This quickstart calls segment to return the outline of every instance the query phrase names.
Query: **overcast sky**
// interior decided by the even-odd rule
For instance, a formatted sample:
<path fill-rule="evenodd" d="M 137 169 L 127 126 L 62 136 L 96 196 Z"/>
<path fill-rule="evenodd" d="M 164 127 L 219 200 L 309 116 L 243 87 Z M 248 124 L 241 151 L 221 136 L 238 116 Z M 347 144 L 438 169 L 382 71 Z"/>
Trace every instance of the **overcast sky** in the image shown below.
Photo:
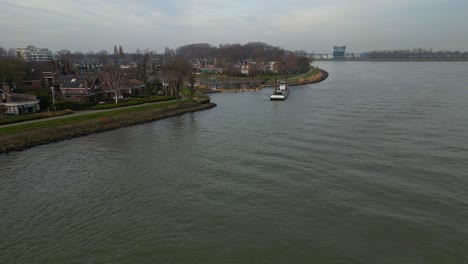
<path fill-rule="evenodd" d="M 320 53 L 332 53 L 332 45 L 347 45 L 350 52 L 359 52 L 371 50 L 424 48 L 438 50 L 453 50 L 468 51 L 468 0 L 283 0 L 166 0 L 0 0 L 0 46 L 7 48 L 23 47 L 30 45 L 47 48 L 56 51 L 63 49 L 75 51 L 87 51 L 112 50 L 114 45 L 122 45 L 125 51 L 133 51 L 138 48 L 162 52 L 166 46 L 173 48 L 190 43 L 209 43 L 217 46 L 222 43 L 245 43 L 253 41 L 259 41 L 289 49 Z"/>

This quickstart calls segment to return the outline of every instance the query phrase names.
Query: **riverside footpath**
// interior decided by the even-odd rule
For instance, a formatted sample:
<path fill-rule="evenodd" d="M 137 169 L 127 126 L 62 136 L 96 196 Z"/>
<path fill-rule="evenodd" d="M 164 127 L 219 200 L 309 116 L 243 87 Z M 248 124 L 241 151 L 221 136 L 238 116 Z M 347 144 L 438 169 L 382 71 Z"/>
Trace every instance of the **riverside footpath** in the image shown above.
<path fill-rule="evenodd" d="M 122 107 L 109 109 L 95 110 L 86 110 L 73 112 L 72 114 L 68 115 L 63 115 L 59 116 L 33 120 L 26 121 L 15 123 L 10 124 L 0 125 L 0 129 L 7 127 L 19 126 L 20 125 L 36 123 L 43 122 L 48 122 L 52 120 L 63 119 L 71 117 L 82 116 L 94 114 L 99 113 L 110 112 L 118 110 L 136 108 L 148 105 L 152 105 L 163 104 L 169 102 L 176 102 L 176 100 L 172 100 L 168 101 L 165 101 L 150 103 L 143 104 L 139 105 L 135 105 Z"/>

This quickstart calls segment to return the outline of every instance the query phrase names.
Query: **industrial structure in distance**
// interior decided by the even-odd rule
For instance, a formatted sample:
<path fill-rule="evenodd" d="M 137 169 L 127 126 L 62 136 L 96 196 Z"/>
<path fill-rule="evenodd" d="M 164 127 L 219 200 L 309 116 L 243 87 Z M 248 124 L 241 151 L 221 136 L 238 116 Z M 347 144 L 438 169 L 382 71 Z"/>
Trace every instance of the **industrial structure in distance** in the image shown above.
<path fill-rule="evenodd" d="M 342 59 L 346 58 L 346 46 L 334 46 L 333 49 L 333 59 Z"/>

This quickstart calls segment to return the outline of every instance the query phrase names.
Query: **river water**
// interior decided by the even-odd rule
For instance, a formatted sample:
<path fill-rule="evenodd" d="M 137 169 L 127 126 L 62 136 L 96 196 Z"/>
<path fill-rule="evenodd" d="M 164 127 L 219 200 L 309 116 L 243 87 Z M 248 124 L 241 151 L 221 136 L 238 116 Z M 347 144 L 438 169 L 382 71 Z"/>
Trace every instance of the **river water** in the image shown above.
<path fill-rule="evenodd" d="M 0 155 L 0 263 L 468 263 L 468 62 L 319 62 L 319 66 L 330 72 L 330 78 L 319 84 L 293 87 L 290 97 L 285 102 L 269 101 L 270 88 L 255 92 L 213 94 L 212 99 L 219 107 L 210 110 L 37 147 L 24 151 Z"/>

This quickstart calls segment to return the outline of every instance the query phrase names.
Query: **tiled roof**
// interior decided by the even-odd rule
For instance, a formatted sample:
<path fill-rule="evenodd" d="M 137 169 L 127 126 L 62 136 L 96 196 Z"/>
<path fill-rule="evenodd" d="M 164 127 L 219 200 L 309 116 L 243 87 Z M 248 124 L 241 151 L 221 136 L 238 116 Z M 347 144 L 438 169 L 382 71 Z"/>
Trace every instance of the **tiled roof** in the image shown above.
<path fill-rule="evenodd" d="M 66 88 L 84 88 L 85 86 L 85 82 L 87 79 L 87 77 L 85 76 L 77 76 L 79 77 L 71 76 L 59 76 L 57 80 L 56 81 L 61 87 Z"/>

